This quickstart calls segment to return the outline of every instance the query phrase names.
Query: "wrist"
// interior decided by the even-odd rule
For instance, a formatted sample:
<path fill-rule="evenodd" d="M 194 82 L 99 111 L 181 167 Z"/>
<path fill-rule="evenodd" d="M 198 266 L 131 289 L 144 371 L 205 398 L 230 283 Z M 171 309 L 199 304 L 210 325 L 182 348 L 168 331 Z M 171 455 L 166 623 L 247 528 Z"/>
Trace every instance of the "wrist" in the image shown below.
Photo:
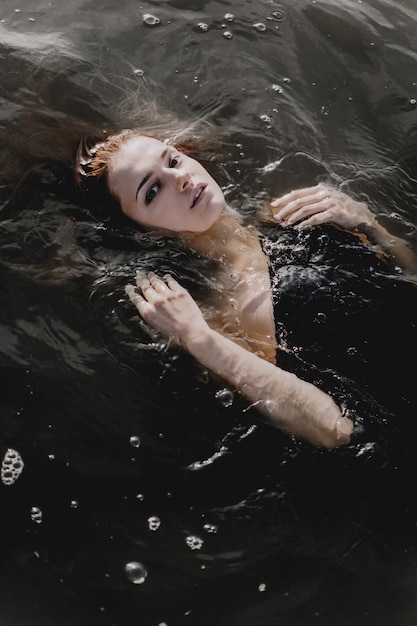
<path fill-rule="evenodd" d="M 197 328 L 188 328 L 181 338 L 180 343 L 184 349 L 194 356 L 200 361 L 200 357 L 212 350 L 214 341 L 212 336 L 218 334 L 210 328 L 206 322 Z"/>

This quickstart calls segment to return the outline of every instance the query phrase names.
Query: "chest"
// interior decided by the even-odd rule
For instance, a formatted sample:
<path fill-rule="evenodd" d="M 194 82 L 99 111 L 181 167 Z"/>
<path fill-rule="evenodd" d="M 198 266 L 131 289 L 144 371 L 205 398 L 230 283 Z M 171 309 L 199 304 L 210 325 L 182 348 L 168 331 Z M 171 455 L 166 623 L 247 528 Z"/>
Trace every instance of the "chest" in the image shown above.
<path fill-rule="evenodd" d="M 231 266 L 224 265 L 217 278 L 219 285 L 215 307 L 220 315 L 220 322 L 223 332 L 245 341 L 251 350 L 263 352 L 269 360 L 275 360 L 276 345 L 271 286 L 270 281 L 268 259 L 260 248 L 249 249 Z"/>

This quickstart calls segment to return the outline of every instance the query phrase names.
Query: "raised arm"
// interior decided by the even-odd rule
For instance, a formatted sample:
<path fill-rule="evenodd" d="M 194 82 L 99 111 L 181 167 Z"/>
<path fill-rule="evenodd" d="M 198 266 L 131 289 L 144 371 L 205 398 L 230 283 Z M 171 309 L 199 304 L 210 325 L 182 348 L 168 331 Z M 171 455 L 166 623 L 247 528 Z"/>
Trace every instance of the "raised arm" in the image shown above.
<path fill-rule="evenodd" d="M 309 226 L 327 223 L 331 223 L 351 232 L 364 234 L 370 243 L 378 245 L 383 252 L 394 257 L 398 265 L 407 272 L 417 275 L 417 256 L 410 247 L 405 240 L 392 234 L 378 222 L 375 216 L 365 202 L 358 202 L 343 192 L 322 184 L 313 187 L 295 190 L 271 202 L 271 208 L 274 219 L 284 225 L 293 226 L 300 229 Z"/>
<path fill-rule="evenodd" d="M 270 424 L 315 445 L 330 448 L 349 442 L 353 427 L 352 421 L 343 416 L 331 397 L 311 384 L 259 357 L 210 328 L 204 319 L 199 307 L 187 291 L 170 276 L 163 280 L 152 274 L 147 277 L 138 276 L 136 289 L 132 284 L 126 287 L 127 294 L 145 321 L 164 335 L 172 339 L 194 357 L 198 363 L 236 389 L 265 416 Z"/>

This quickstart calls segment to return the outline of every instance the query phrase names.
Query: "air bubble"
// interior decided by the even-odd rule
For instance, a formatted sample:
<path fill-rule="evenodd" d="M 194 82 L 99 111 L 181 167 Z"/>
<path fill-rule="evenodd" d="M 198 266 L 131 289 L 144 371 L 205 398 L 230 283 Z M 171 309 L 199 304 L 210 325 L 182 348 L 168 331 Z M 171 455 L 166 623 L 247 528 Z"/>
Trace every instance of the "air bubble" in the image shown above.
<path fill-rule="evenodd" d="M 15 450 L 11 448 L 8 448 L 3 458 L 1 465 L 1 480 L 4 485 L 10 485 L 14 484 L 21 474 L 24 467 L 24 463 L 20 454 Z"/>
<path fill-rule="evenodd" d="M 156 516 L 151 516 L 148 520 L 148 524 L 149 528 L 151 531 L 155 531 L 158 530 L 161 524 L 161 520 Z"/>
<path fill-rule="evenodd" d="M 227 21 L 232 22 L 234 19 L 234 15 L 230 13 L 226 13 L 224 16 L 224 19 Z"/>
<path fill-rule="evenodd" d="M 260 32 L 262 32 L 266 31 L 266 26 L 265 24 L 261 22 L 256 22 L 258 23 L 254 23 L 253 26 L 254 29 Z"/>
<path fill-rule="evenodd" d="M 204 525 L 204 530 L 209 533 L 217 533 L 218 529 L 218 528 L 216 525 L 207 523 L 207 524 Z"/>
<path fill-rule="evenodd" d="M 145 13 L 142 18 L 143 19 L 143 23 L 148 26 L 155 26 L 160 24 L 160 19 L 153 15 L 148 13 Z"/>
<path fill-rule="evenodd" d="M 267 123 L 271 122 L 271 117 L 265 114 L 264 114 L 260 116 L 260 118 L 263 122 Z"/>
<path fill-rule="evenodd" d="M 417 100 L 413 98 L 414 99 L 410 99 L 410 104 L 412 105 L 416 105 L 417 101 Z"/>
<path fill-rule="evenodd" d="M 273 91 L 274 91 L 281 94 L 282 92 L 283 94 L 283 89 L 280 85 L 276 84 L 272 84 L 272 87 Z"/>
<path fill-rule="evenodd" d="M 147 575 L 147 571 L 143 564 L 137 561 L 133 561 L 125 564 L 125 572 L 128 578 L 132 583 L 137 584 L 142 584 L 145 582 Z"/>
<path fill-rule="evenodd" d="M 208 24 L 201 22 L 200 21 L 197 25 L 200 30 L 204 32 L 207 32 L 209 28 Z"/>
<path fill-rule="evenodd" d="M 202 547 L 204 542 L 201 538 L 196 536 L 191 535 L 186 537 L 186 543 L 191 550 L 200 550 Z"/>
<path fill-rule="evenodd" d="M 285 19 L 285 12 L 282 10 L 277 10 L 272 13 L 272 18 L 276 21 L 284 21 Z"/>
<path fill-rule="evenodd" d="M 38 507 L 35 506 L 31 508 L 31 517 L 32 521 L 38 524 L 42 524 L 43 518 L 42 510 Z"/>
<path fill-rule="evenodd" d="M 140 447 L 141 442 L 139 437 L 137 436 L 131 436 L 130 438 L 130 442 L 131 446 L 136 448 Z"/>
<path fill-rule="evenodd" d="M 232 391 L 226 388 L 225 388 L 216 392 L 215 396 L 217 400 L 219 400 L 222 405 L 226 407 L 230 407 L 233 404 L 234 396 Z"/>
<path fill-rule="evenodd" d="M 224 31 L 223 36 L 227 39 L 232 39 L 233 36 L 231 32 L 229 31 Z"/>

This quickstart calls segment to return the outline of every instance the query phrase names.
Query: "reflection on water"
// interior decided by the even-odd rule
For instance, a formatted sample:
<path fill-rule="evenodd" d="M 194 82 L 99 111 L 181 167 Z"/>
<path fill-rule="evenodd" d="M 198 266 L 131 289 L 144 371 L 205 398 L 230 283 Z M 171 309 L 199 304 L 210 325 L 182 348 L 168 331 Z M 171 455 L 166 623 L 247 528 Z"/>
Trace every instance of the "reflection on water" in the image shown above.
<path fill-rule="evenodd" d="M 0 10 L 0 121 L 2 166 L 0 239 L 1 243 L 1 433 L 3 534 L 2 538 L 2 610 L 12 624 L 150 625 L 343 625 L 415 626 L 417 588 L 415 510 L 411 481 L 401 466 L 402 442 L 395 439 L 382 451 L 377 440 L 337 453 L 314 452 L 261 424 L 237 397 L 215 386 L 185 358 L 141 329 L 122 292 L 137 267 L 172 270 L 194 286 L 205 272 L 196 258 L 184 268 L 183 252 L 163 241 L 133 238 L 130 233 L 108 231 L 77 207 L 67 187 L 47 166 L 32 172 L 28 159 L 17 187 L 13 183 L 20 164 L 6 147 L 20 128 L 23 107 L 36 101 L 35 84 L 47 75 L 53 78 L 47 113 L 64 123 L 68 115 L 102 119 L 121 97 L 121 75 L 141 75 L 159 84 L 162 96 L 180 110 L 210 119 L 229 132 L 225 147 L 230 157 L 218 166 L 231 203 L 252 215 L 257 198 L 326 179 L 360 195 L 414 247 L 416 230 L 415 148 L 417 103 L 415 35 L 417 13 L 413 2 L 356 1 L 232 2 L 180 0 L 94 4 L 79 0 L 56 4 L 34 1 L 25 7 L 15 0 L 3 0 Z M 389 340 L 390 328 L 380 332 Z"/>

